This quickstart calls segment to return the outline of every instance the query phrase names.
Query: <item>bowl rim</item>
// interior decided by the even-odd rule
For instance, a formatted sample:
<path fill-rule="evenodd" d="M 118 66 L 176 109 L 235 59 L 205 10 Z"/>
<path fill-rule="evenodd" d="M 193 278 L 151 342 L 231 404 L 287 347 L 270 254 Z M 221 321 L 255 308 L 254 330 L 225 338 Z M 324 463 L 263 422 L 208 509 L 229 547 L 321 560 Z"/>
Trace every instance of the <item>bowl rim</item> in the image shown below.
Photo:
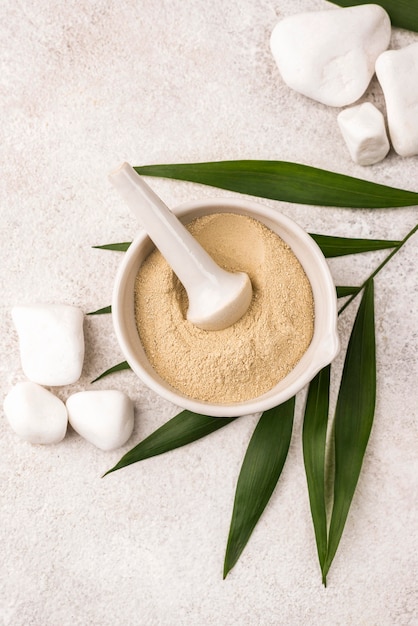
<path fill-rule="evenodd" d="M 216 417 L 233 417 L 261 412 L 279 405 L 292 397 L 311 381 L 318 372 L 335 358 L 339 350 L 339 341 L 337 329 L 337 299 L 335 286 L 323 253 L 312 237 L 293 220 L 275 209 L 252 200 L 216 197 L 185 202 L 175 207 L 172 211 L 185 223 L 202 215 L 213 213 L 237 213 L 254 217 L 269 226 L 269 223 L 281 228 L 280 236 L 286 241 L 285 232 L 288 237 L 295 236 L 303 250 L 309 251 L 310 261 L 314 261 L 316 270 L 306 267 L 298 254 L 294 252 L 304 268 L 313 289 L 312 280 L 320 289 L 320 306 L 326 317 L 321 313 L 321 324 L 327 326 L 316 337 L 317 327 L 310 345 L 301 360 L 305 359 L 306 365 L 302 373 L 293 380 L 291 376 L 300 363 L 277 385 L 259 397 L 241 402 L 229 403 L 213 403 L 194 399 L 184 395 L 162 380 L 149 363 L 144 366 L 129 339 L 127 324 L 126 295 L 127 283 L 137 272 L 140 265 L 138 257 L 143 249 L 147 249 L 145 258 L 154 247 L 145 231 L 140 230 L 130 245 L 119 266 L 115 278 L 112 299 L 112 317 L 114 329 L 119 345 L 128 364 L 141 381 L 160 396 L 183 409 L 198 413 Z M 314 297 L 315 315 L 319 299 Z M 288 379 L 291 381 L 287 386 L 282 382 Z M 280 391 L 274 392 L 279 385 Z"/>

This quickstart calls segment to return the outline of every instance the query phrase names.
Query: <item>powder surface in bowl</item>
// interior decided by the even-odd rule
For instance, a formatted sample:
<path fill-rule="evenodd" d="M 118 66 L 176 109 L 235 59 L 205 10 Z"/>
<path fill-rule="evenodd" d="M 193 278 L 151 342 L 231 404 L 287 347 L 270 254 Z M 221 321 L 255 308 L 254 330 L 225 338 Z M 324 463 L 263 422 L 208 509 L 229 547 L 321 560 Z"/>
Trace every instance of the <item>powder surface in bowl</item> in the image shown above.
<path fill-rule="evenodd" d="M 255 398 L 271 389 L 293 369 L 309 346 L 313 335 L 314 319 L 314 306 L 311 286 L 301 264 L 287 244 L 277 235 L 260 222 L 250 217 L 231 213 L 217 213 L 195 219 L 186 227 L 221 267 L 231 271 L 244 271 L 250 276 L 253 289 L 253 298 L 245 315 L 231 327 L 218 331 L 204 331 L 185 320 L 188 304 L 187 293 L 159 251 L 154 250 L 140 267 L 135 284 L 135 313 L 138 332 L 147 357 L 158 374 L 180 393 L 197 400 L 218 403 L 241 402 Z"/>

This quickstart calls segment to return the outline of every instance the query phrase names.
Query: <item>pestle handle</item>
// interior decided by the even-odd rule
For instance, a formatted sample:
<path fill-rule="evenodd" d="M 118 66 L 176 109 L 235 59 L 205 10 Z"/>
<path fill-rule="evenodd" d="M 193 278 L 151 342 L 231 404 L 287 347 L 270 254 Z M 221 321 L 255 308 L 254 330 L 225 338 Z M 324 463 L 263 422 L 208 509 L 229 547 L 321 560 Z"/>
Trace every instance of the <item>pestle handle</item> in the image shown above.
<path fill-rule="evenodd" d="M 231 273 L 219 267 L 175 215 L 128 163 L 124 163 L 110 174 L 109 178 L 126 202 L 130 209 L 144 228 L 150 238 L 169 264 L 186 290 L 189 299 L 188 320 L 206 330 L 218 330 L 231 325 L 241 317 L 248 308 L 252 295 L 251 283 L 247 275 L 241 272 Z"/>
<path fill-rule="evenodd" d="M 215 281 L 220 272 L 224 272 L 215 262 L 162 200 L 137 173 L 128 163 L 123 163 L 120 167 L 110 174 L 110 179 L 145 230 L 152 241 L 159 250 L 184 286 L 186 291 L 193 290 L 195 284 L 204 280 Z"/>

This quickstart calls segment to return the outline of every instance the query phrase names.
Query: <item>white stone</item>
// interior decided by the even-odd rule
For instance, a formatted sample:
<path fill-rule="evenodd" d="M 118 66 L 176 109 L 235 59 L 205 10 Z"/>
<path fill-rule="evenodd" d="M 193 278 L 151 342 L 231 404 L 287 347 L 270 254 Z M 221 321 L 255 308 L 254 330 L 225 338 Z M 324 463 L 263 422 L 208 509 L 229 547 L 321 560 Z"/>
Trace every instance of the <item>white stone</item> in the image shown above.
<path fill-rule="evenodd" d="M 7 395 L 4 401 L 4 411 L 12 429 L 22 439 L 34 444 L 52 444 L 60 442 L 65 436 L 67 428 L 68 418 L 66 406 L 61 400 L 48 390 L 35 383 L 27 381 L 15 385 Z"/>
<path fill-rule="evenodd" d="M 381 112 L 370 102 L 364 103 L 348 108 L 339 113 L 337 119 L 340 130 L 345 141 L 352 160 L 357 163 L 365 166 L 374 164 L 384 159 L 390 149 L 390 145 L 386 132 L 385 121 Z"/>
<path fill-rule="evenodd" d="M 105 451 L 112 450 L 121 446 L 128 440 L 132 433 L 134 425 L 134 408 L 131 399 L 121 391 L 113 390 L 89 390 L 73 394 L 67 400 L 66 404 L 71 425 L 77 433 L 97 447 Z"/>
<path fill-rule="evenodd" d="M 330 106 L 341 107 L 351 104 L 360 98 L 366 90 L 374 73 L 376 59 L 389 45 L 391 33 L 391 25 L 389 16 L 383 8 L 374 4 L 296 14 L 285 18 L 278 23 L 273 30 L 270 43 L 273 56 L 283 79 L 288 86 L 308 97 Z"/>
<path fill-rule="evenodd" d="M 84 353 L 83 314 L 81 310 L 74 306 L 59 304 L 36 304 L 13 307 L 12 316 L 18 334 L 22 369 L 28 379 L 41 385 L 56 386 L 71 384 L 79 379 L 83 367 Z"/>
<path fill-rule="evenodd" d="M 381 54 L 376 61 L 376 74 L 383 91 L 386 104 L 389 132 L 393 148 L 400 156 L 407 157 L 418 155 L 418 43 L 414 43 L 403 48 L 395 50 L 389 50 Z"/>

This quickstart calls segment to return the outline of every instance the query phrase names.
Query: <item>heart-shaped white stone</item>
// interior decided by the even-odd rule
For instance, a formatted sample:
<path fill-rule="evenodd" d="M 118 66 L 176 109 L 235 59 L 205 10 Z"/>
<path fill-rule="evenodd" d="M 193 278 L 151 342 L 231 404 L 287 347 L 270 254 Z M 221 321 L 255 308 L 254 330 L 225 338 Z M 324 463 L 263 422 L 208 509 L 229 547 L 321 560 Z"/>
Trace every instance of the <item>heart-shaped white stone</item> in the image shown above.
<path fill-rule="evenodd" d="M 364 94 L 374 73 L 376 59 L 389 45 L 391 34 L 391 25 L 389 16 L 383 8 L 374 4 L 368 4 L 357 6 L 297 14 L 285 18 L 278 23 L 272 32 L 270 44 L 273 55 L 283 79 L 288 86 L 308 97 L 330 106 L 342 107 L 353 103 Z"/>
<path fill-rule="evenodd" d="M 131 399 L 125 394 L 117 390 L 89 390 L 73 394 L 67 400 L 66 404 L 70 423 L 76 432 L 95 446 L 106 451 L 120 447 L 128 440 L 132 433 L 134 425 L 134 408 Z"/>
<path fill-rule="evenodd" d="M 23 382 L 15 385 L 7 395 L 4 401 L 4 411 L 11 427 L 20 438 L 34 444 L 50 444 L 60 442 L 65 436 L 67 428 L 68 419 L 66 406 L 59 398 L 43 387 L 33 382 Z"/>

